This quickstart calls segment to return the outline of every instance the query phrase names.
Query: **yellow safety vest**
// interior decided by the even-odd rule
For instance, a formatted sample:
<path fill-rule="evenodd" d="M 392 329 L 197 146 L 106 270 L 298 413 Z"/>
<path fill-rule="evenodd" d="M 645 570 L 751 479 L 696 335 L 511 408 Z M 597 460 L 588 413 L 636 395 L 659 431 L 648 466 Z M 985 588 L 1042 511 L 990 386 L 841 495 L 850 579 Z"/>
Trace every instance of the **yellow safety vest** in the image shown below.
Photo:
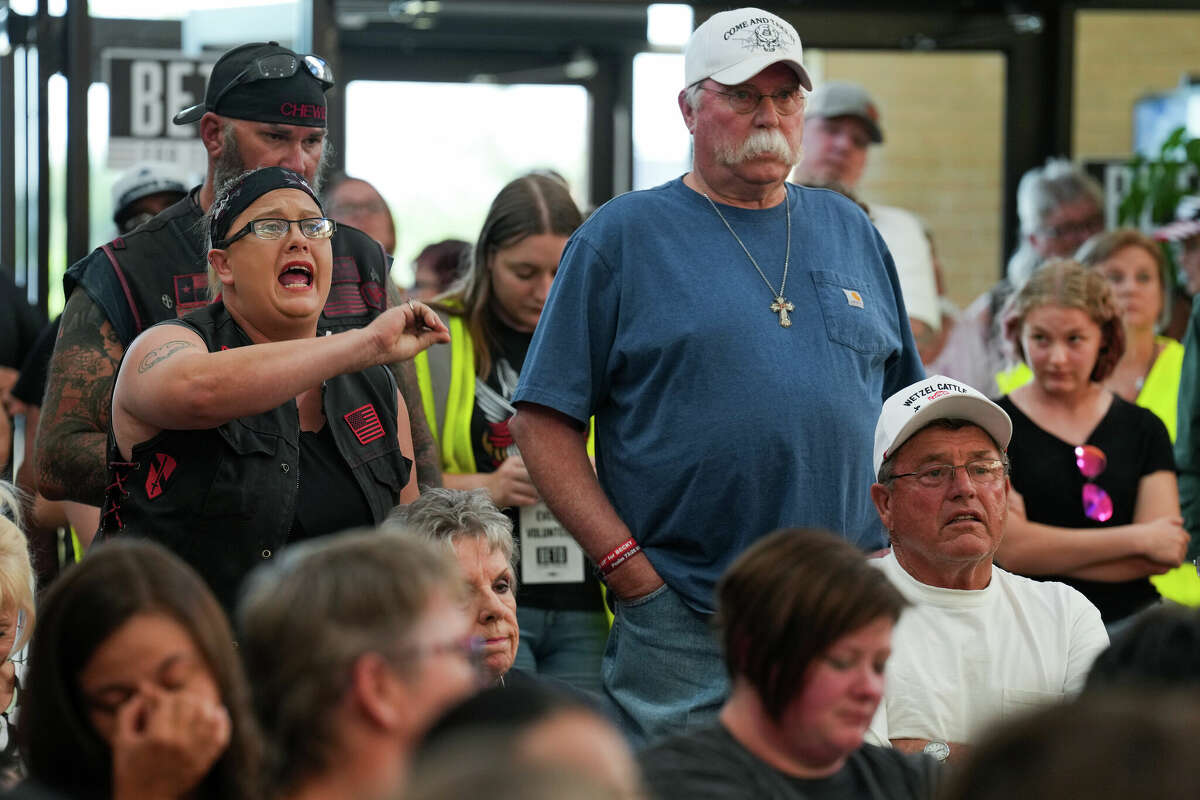
<path fill-rule="evenodd" d="M 443 471 L 452 474 L 478 473 L 471 437 L 470 425 L 474 410 L 476 373 L 473 340 L 462 316 L 439 313 L 449 328 L 451 339 L 449 344 L 436 344 L 417 355 L 414 361 L 425 413 L 437 442 Z M 589 455 L 594 456 L 594 419 L 590 421 L 587 448 Z"/>
<path fill-rule="evenodd" d="M 1180 343 L 1167 337 L 1158 336 L 1155 341 L 1162 349 L 1151 368 L 1136 399 L 1136 405 L 1151 411 L 1162 420 L 1167 429 L 1171 442 L 1174 443 L 1176 436 L 1178 393 L 1184 350 Z M 1001 394 L 1006 395 L 1034 379 L 1031 369 L 1023 362 L 996 374 L 996 382 Z"/>

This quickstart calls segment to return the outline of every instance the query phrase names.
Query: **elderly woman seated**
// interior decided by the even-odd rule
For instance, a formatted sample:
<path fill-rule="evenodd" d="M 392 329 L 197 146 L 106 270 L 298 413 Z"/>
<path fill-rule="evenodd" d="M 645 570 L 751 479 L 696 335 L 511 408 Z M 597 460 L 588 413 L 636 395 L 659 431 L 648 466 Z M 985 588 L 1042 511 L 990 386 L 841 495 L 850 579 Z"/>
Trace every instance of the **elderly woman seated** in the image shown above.
<path fill-rule="evenodd" d="M 768 535 L 746 551 L 727 571 L 717 586 L 718 626 L 733 687 L 715 725 L 664 741 L 641 753 L 642 766 L 651 789 L 661 798 L 747 798 L 868 797 L 877 800 L 913 800 L 933 795 L 936 767 L 930 758 L 863 743 L 863 737 L 883 695 L 885 666 L 890 654 L 892 630 L 907 602 L 880 570 L 873 568 L 857 548 L 830 533 L 790 528 Z"/>
<path fill-rule="evenodd" d="M 519 632 L 516 611 L 514 560 L 516 556 L 510 519 L 496 508 L 486 490 L 428 489 L 410 505 L 395 508 L 385 527 L 440 543 L 452 551 L 459 563 L 469 586 L 470 610 L 481 652 L 481 661 L 490 684 L 503 686 L 514 681 L 527 683 L 536 679 L 512 667 L 519 643 Z"/>

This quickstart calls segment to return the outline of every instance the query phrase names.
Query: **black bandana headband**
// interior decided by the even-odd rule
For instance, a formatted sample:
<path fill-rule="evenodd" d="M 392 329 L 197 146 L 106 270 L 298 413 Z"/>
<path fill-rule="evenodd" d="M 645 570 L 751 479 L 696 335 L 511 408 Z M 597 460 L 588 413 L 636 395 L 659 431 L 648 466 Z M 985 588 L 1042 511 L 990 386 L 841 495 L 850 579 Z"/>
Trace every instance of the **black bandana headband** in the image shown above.
<path fill-rule="evenodd" d="M 232 224 L 248 207 L 265 194 L 278 189 L 297 189 L 309 195 L 324 215 L 322 205 L 315 192 L 301 175 L 285 167 L 271 166 L 248 171 L 232 179 L 221 188 L 213 206 L 208 229 L 210 247 L 222 241 L 229 235 Z"/>

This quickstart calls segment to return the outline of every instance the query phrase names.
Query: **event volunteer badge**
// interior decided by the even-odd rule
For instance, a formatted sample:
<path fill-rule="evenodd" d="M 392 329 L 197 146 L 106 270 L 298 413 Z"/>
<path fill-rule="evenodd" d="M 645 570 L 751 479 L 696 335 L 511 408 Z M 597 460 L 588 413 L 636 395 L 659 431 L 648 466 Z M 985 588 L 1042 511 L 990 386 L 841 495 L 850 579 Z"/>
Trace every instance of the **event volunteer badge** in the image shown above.
<path fill-rule="evenodd" d="M 584 556 L 581 548 L 552 514 L 543 501 L 533 505 L 520 507 L 520 556 L 521 580 L 523 584 L 577 583 L 584 581 Z"/>

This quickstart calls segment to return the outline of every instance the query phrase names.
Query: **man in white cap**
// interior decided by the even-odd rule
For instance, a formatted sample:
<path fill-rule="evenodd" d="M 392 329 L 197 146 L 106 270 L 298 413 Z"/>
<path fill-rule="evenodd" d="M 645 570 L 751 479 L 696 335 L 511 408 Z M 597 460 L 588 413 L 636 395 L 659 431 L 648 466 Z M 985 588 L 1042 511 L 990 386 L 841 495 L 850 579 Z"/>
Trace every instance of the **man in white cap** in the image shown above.
<path fill-rule="evenodd" d="M 884 139 L 879 108 L 862 85 L 843 81 L 825 81 L 812 93 L 805 111 L 806 136 L 803 157 L 793 174 L 796 182 L 808 185 L 833 185 L 855 194 L 867 164 L 870 146 L 883 144 Z M 941 316 L 932 249 L 921 222 L 915 215 L 903 209 L 868 202 L 870 216 L 888 246 L 896 265 L 907 310 L 919 345 L 934 339 L 941 326 Z"/>
<path fill-rule="evenodd" d="M 1064 698 L 1081 689 L 1094 657 L 1109 644 L 1099 612 L 1081 593 L 1061 583 L 1036 581 L 1008 573 L 992 562 L 1003 535 L 1009 499 L 1007 447 L 1012 431 L 1011 420 L 1001 408 L 967 385 L 939 374 L 905 388 L 886 400 L 875 431 L 874 461 L 879 481 L 869 491 L 891 540 L 892 552 L 876 562 L 913 605 L 895 627 L 884 698 L 872 723 L 869 738 L 911 752 L 922 751 L 940 759 L 957 756 L 987 724 L 1037 704 Z"/>
<path fill-rule="evenodd" d="M 189 187 L 177 168 L 168 163 L 147 162 L 125 171 L 114 183 L 112 189 L 113 220 L 119 234 L 124 235 L 188 195 Z"/>
<path fill-rule="evenodd" d="M 773 13 L 748 8 L 716 14 L 695 31 L 685 51 L 685 84 L 677 103 L 695 144 L 692 171 L 666 185 L 617 197 L 595 213 L 568 243 L 513 398 L 519 411 L 510 426 L 539 492 L 596 565 L 617 602 L 603 670 L 604 687 L 628 733 L 641 740 L 711 722 L 729 690 L 722 658 L 709 626 L 715 582 L 732 560 L 756 539 L 781 526 L 812 526 L 841 531 L 866 550 L 884 546 L 883 531 L 869 502 L 871 426 L 886 396 L 922 375 L 888 250 L 858 206 L 839 194 L 788 185 L 785 178 L 800 156 L 805 91 L 811 86 L 796 29 Z M 595 417 L 596 470 L 586 451 L 587 422 Z"/>

